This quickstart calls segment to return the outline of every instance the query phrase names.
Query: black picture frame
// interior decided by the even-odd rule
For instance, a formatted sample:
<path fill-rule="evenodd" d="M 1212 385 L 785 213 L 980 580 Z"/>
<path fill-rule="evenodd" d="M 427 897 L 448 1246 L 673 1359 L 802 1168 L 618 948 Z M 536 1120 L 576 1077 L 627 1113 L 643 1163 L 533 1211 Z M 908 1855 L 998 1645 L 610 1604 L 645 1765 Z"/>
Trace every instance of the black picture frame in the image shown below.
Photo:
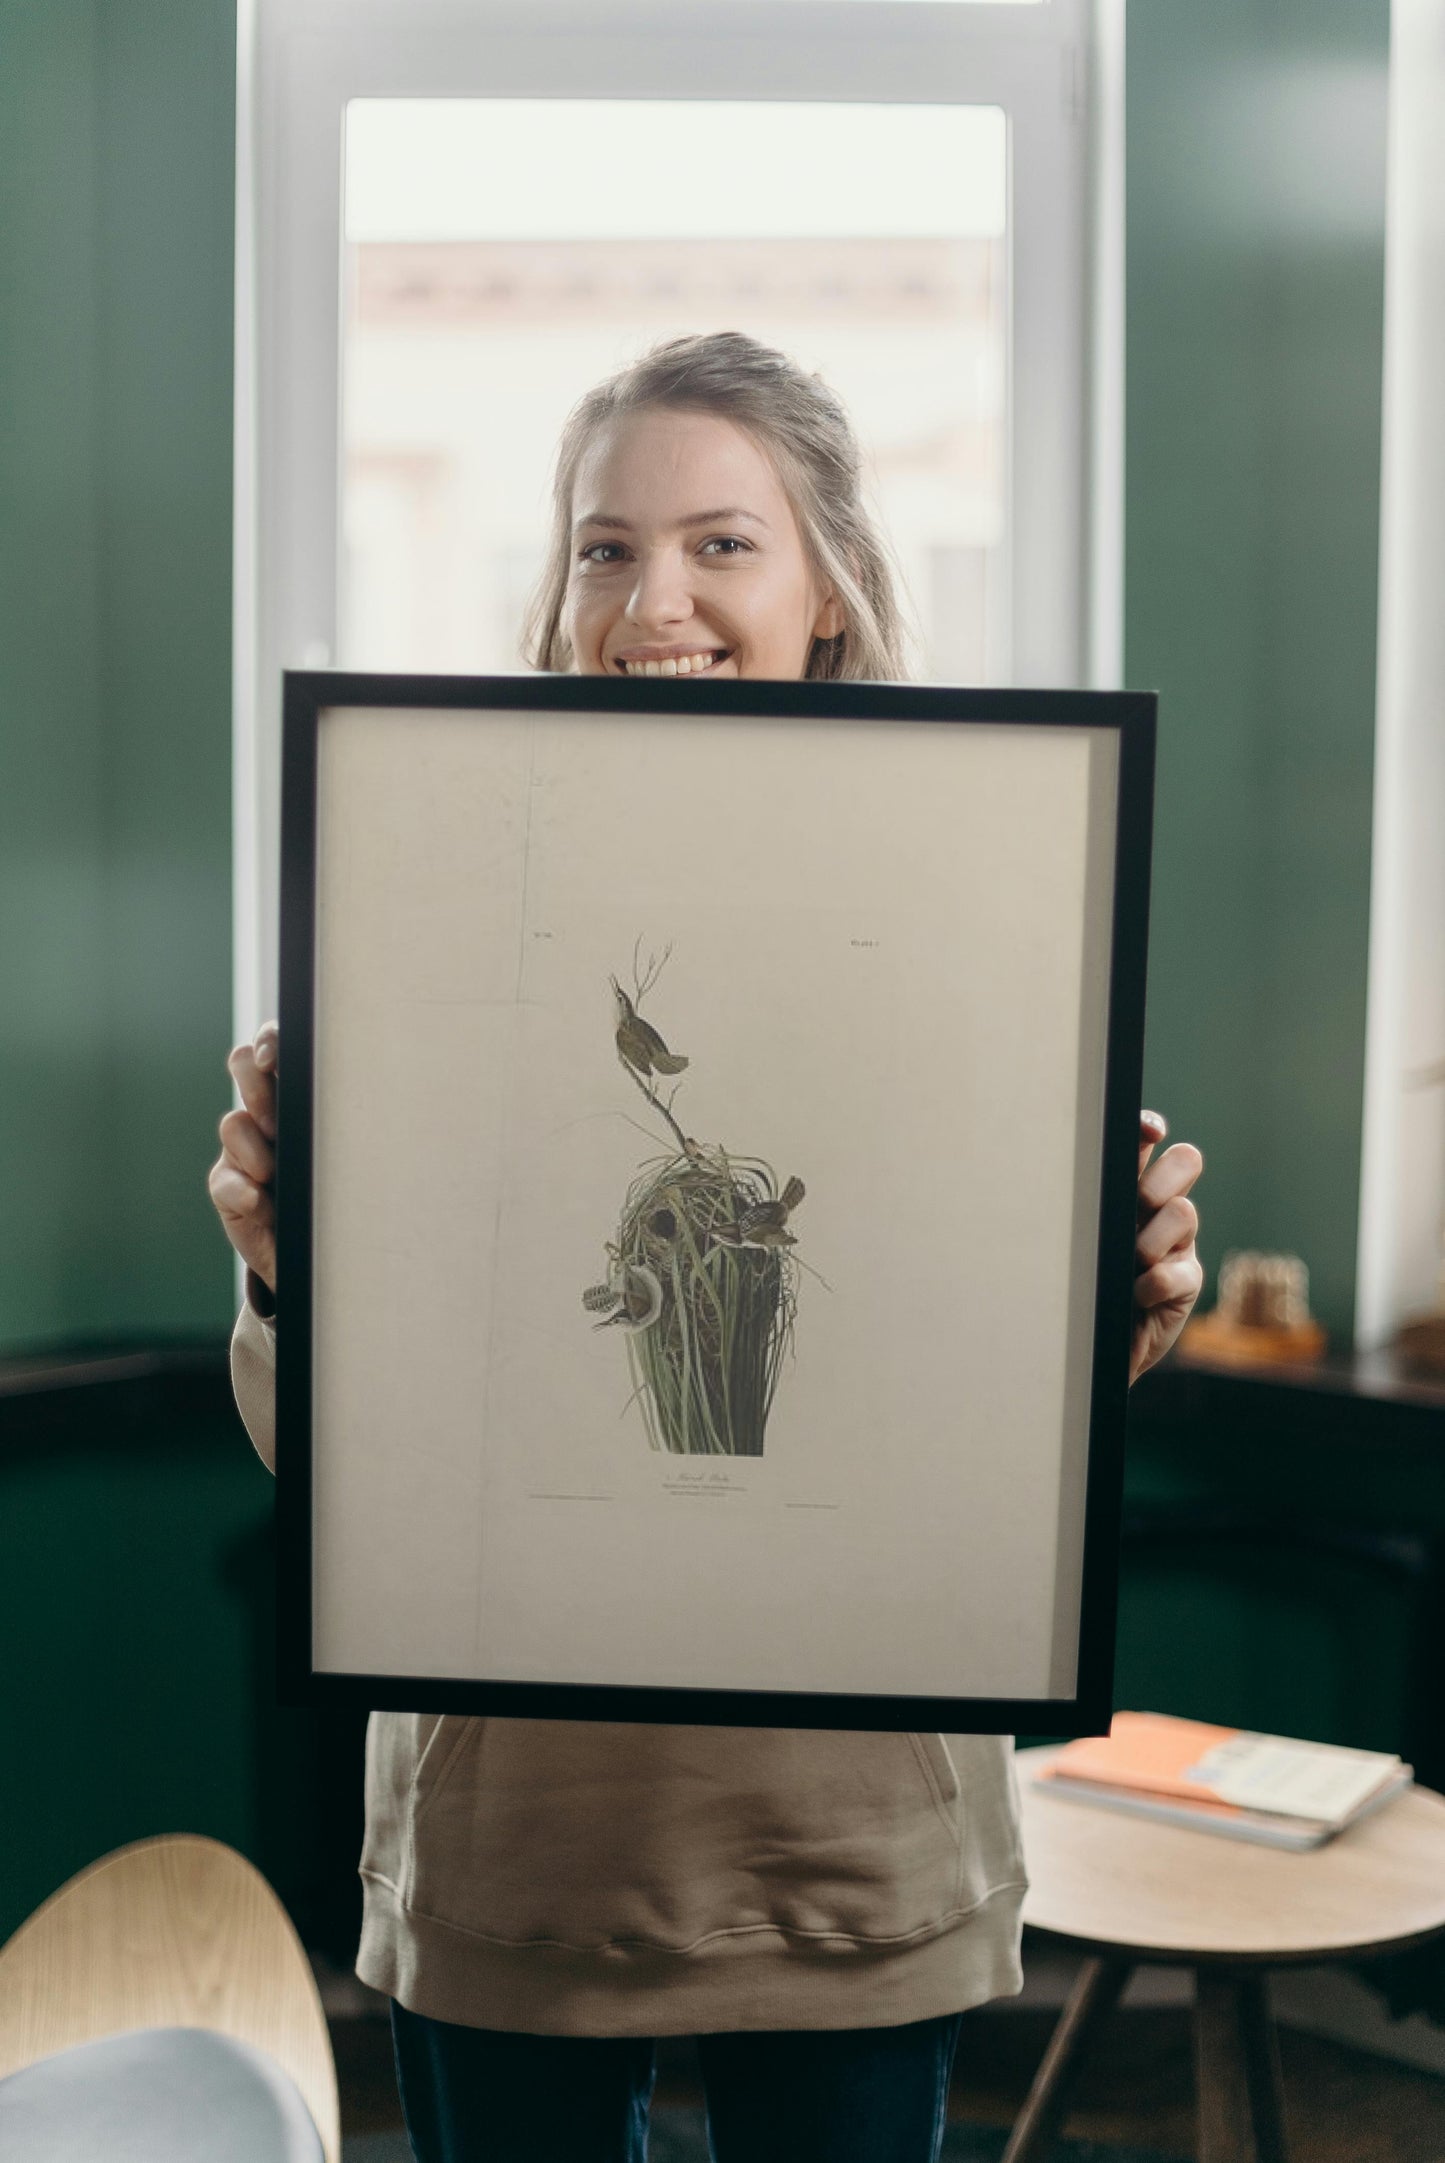
<path fill-rule="evenodd" d="M 1088 1734 L 1106 1731 L 1111 1718 L 1128 1366 L 1131 1336 L 1157 698 L 1153 693 L 966 689 L 883 684 L 743 681 L 687 685 L 689 711 L 741 721 L 778 714 L 827 729 L 896 720 L 965 730 L 979 724 L 1111 731 L 1117 742 L 1104 1094 L 1076 1686 L 1067 1696 L 987 1696 L 671 1686 L 339 1671 L 318 1667 L 312 1653 L 316 1526 L 311 1452 L 315 1001 L 317 968 L 318 739 L 327 712 L 372 707 L 400 715 L 446 709 L 609 716 L 675 714 L 680 693 L 669 681 L 545 675 L 492 677 L 293 671 L 284 683 L 280 977 L 281 1058 L 277 1150 L 278 1279 L 277 1392 L 278 1681 L 282 1702 L 518 1717 L 808 1728 Z"/>

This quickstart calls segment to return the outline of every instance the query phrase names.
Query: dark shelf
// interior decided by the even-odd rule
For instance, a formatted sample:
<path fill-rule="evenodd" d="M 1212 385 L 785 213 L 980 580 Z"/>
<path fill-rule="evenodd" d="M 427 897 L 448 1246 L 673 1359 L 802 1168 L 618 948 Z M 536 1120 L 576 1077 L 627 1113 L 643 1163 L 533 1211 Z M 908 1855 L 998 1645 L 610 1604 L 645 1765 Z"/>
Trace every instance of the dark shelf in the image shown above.
<path fill-rule="evenodd" d="M 150 1452 L 192 1451 L 200 1431 L 226 1437 L 228 1447 L 239 1423 L 231 1393 L 227 1342 L 223 1337 L 166 1341 L 115 1340 L 42 1348 L 0 1360 L 0 1449 L 11 1463 L 30 1453 L 109 1450 L 120 1444 Z"/>
<path fill-rule="evenodd" d="M 190 1339 L 166 1341 L 113 1339 L 46 1347 L 28 1353 L 0 1358 L 0 1398 L 23 1398 L 53 1392 L 173 1378 L 215 1378 L 228 1373 L 228 1347 L 225 1338 Z"/>
<path fill-rule="evenodd" d="M 1131 1418 L 1157 1425 L 1238 1424 L 1296 1432 L 1327 1427 L 1333 1439 L 1445 1447 L 1445 1377 L 1431 1378 L 1407 1369 L 1388 1352 L 1326 1359 L 1317 1363 L 1240 1368 L 1172 1357 L 1141 1378 L 1131 1394 Z"/>

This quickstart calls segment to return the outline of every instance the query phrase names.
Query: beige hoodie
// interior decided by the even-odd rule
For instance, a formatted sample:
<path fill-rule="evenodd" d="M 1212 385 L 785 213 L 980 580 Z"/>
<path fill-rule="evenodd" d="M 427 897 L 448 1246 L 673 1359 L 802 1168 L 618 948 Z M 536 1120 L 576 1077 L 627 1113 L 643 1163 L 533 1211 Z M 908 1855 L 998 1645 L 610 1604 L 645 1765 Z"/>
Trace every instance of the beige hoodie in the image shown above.
<path fill-rule="evenodd" d="M 1020 1990 L 1019 1913 L 1025 1887 L 1010 1739 L 986 1736 L 630 1725 L 374 1712 L 368 1725 L 360 1978 L 415 2011 L 450 2022 L 511 2031 L 602 2036 L 894 2025 L 934 2017 Z M 273 1464 L 275 1325 L 245 1305 L 231 1349 L 236 1399 L 256 1449 Z"/>

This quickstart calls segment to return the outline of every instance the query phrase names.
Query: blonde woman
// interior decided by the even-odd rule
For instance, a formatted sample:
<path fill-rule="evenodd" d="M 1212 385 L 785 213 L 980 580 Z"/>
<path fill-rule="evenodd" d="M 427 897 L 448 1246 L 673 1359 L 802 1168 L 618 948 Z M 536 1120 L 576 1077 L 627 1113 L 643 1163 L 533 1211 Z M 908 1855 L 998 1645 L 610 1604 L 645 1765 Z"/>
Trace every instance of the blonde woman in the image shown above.
<path fill-rule="evenodd" d="M 1019 1914 L 1025 1883 L 1007 1738 L 630 1726 L 375 1713 L 369 1726 L 361 1978 L 391 1997 L 398 2078 L 412 2146 L 421 2163 L 629 2163 L 644 2156 L 657 2035 L 697 2035 L 716 2163 L 928 2163 L 940 2153 L 950 2067 L 963 2010 L 1020 1988 Z M 727 334 L 671 341 L 589 394 L 568 421 L 559 452 L 550 558 L 528 625 L 529 659 L 543 670 L 696 678 L 896 678 L 905 673 L 903 628 L 885 551 L 860 499 L 858 450 L 845 411 L 822 382 L 749 338 Z M 234 1345 L 235 1391 L 252 1438 L 269 1462 L 273 1437 L 275 1024 L 229 1057 L 244 1108 L 226 1114 L 210 1193 L 249 1275 Z M 1150 1163 L 1165 1122 L 1149 1113 L 1141 1121 L 1134 1376 L 1155 1362 L 1176 1338 L 1201 1285 L 1190 1190 L 1203 1165 L 1197 1149 L 1178 1144 Z M 1040 1243 L 1068 1236 L 1064 1204 Z"/>

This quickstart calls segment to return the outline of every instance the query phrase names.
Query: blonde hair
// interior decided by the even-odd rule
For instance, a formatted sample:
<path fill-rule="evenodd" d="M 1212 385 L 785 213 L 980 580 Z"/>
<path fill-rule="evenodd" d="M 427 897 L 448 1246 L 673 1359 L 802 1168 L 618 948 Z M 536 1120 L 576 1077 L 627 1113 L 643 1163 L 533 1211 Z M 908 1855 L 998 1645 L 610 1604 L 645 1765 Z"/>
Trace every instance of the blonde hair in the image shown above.
<path fill-rule="evenodd" d="M 618 418 L 656 407 L 717 414 L 747 431 L 769 454 L 788 495 L 815 578 L 840 604 L 845 628 L 832 638 L 814 638 L 803 676 L 820 680 L 902 680 L 908 677 L 909 632 L 899 603 L 891 556 L 860 495 L 860 450 L 844 405 L 817 374 L 807 374 L 787 356 L 739 332 L 720 332 L 665 341 L 585 395 L 569 415 L 559 443 L 553 486 L 553 519 L 547 562 L 525 618 L 522 656 L 537 670 L 569 671 L 574 657 L 562 622 L 570 572 L 574 485 L 581 459 L 599 429 Z"/>

